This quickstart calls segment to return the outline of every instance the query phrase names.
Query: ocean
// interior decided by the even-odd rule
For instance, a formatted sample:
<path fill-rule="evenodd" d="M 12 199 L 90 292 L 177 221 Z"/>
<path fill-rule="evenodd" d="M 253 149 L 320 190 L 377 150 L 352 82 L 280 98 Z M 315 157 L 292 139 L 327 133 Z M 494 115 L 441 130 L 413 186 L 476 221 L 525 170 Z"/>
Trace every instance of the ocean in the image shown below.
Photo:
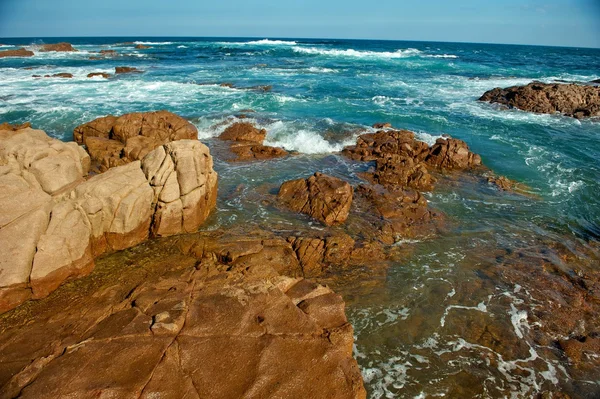
<path fill-rule="evenodd" d="M 545 82 L 588 82 L 600 78 L 600 49 L 431 42 L 292 39 L 205 38 L 108 38 L 0 39 L 0 50 L 67 41 L 80 51 L 73 53 L 36 53 L 32 58 L 0 58 L 0 122 L 28 123 L 63 141 L 71 141 L 74 127 L 103 115 L 165 109 L 187 118 L 198 127 L 200 140 L 216 150 L 220 144 L 214 139 L 242 113 L 268 132 L 266 143 L 300 153 L 292 157 L 259 163 L 232 163 L 215 158 L 215 168 L 219 174 L 219 201 L 207 230 L 246 222 L 265 228 L 294 223 L 257 199 L 257 192 L 270 192 L 282 182 L 321 171 L 357 184 L 368 165 L 343 158 L 338 152 L 380 121 L 415 132 L 420 139 L 431 144 L 445 133 L 465 141 L 492 171 L 523 184 L 529 194 L 502 193 L 461 178 L 449 179 L 427 195 L 430 205 L 444 213 L 449 221 L 446 231 L 434 237 L 397 243 L 406 251 L 381 275 L 373 275 L 374 289 L 351 285 L 337 287 L 346 300 L 348 314 L 355 329 L 355 351 L 371 398 L 480 397 L 530 397 L 539 392 L 561 390 L 583 397 L 600 393 L 600 381 L 571 371 L 550 344 L 542 345 L 535 339 L 536 321 L 545 302 L 521 281 L 496 271 L 514 262 L 514 253 L 525 254 L 529 262 L 545 262 L 561 270 L 575 266 L 544 248 L 552 248 L 600 271 L 600 140 L 600 121 L 508 110 L 476 100 L 488 89 L 526 84 L 534 80 Z M 86 78 L 90 72 L 114 73 L 115 66 L 133 66 L 145 72 L 109 78 Z M 119 56 L 90 60 L 98 50 L 115 50 Z M 64 72 L 74 74 L 72 79 L 31 77 Z M 150 49 L 135 49 L 136 44 L 148 45 Z M 256 86 L 273 86 L 263 91 Z"/>

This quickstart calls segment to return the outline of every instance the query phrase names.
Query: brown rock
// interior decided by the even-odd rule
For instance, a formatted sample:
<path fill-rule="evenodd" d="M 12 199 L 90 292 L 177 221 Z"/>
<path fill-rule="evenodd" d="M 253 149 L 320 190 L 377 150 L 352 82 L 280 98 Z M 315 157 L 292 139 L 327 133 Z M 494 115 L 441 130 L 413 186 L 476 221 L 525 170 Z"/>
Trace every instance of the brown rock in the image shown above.
<path fill-rule="evenodd" d="M 73 78 L 73 75 L 70 73 L 59 73 L 51 75 L 51 77 L 68 78 Z"/>
<path fill-rule="evenodd" d="M 5 123 L 0 124 L 0 131 L 5 130 L 11 131 L 15 131 L 31 127 L 31 123 L 30 122 L 26 122 L 22 124 L 19 125 L 15 124 L 10 124 L 7 122 L 3 122 Z"/>
<path fill-rule="evenodd" d="M 383 129 L 392 128 L 392 124 L 387 122 L 385 123 L 375 123 L 372 127 L 375 129 Z"/>
<path fill-rule="evenodd" d="M 441 169 L 446 169 L 450 170 L 455 169 L 468 169 L 479 166 L 482 164 L 480 156 L 471 152 L 467 144 L 463 141 L 451 138 L 439 138 L 431 148 L 425 160 L 426 163 Z"/>
<path fill-rule="evenodd" d="M 230 149 L 236 156 L 235 161 L 242 161 L 265 160 L 288 156 L 288 152 L 282 148 L 279 147 L 265 146 L 261 144 L 247 144 L 241 143 L 239 144 L 232 144 Z"/>
<path fill-rule="evenodd" d="M 165 111 L 126 114 L 119 117 L 111 116 L 103 117 L 79 126 L 74 131 L 74 138 L 77 143 L 85 144 L 91 157 L 99 171 L 104 171 L 111 167 L 122 165 L 129 162 L 140 159 L 157 147 L 172 141 L 187 139 L 197 139 L 197 129 L 191 123 L 175 114 Z"/>
<path fill-rule="evenodd" d="M 30 57 L 34 56 L 34 52 L 27 50 L 24 48 L 19 48 L 15 50 L 8 50 L 0 51 L 0 58 L 9 57 Z"/>
<path fill-rule="evenodd" d="M 134 47 L 137 49 L 148 49 L 152 48 L 152 47 L 141 44 L 139 44 Z"/>
<path fill-rule="evenodd" d="M 144 72 L 134 67 L 116 67 L 115 69 L 115 73 L 117 74 L 134 73 L 142 73 Z"/>
<path fill-rule="evenodd" d="M 416 161 L 420 161 L 424 160 L 430 147 L 424 142 L 416 140 L 414 133 L 406 130 L 397 131 L 393 130 L 391 131 L 381 131 L 374 133 L 370 133 L 359 136 L 356 145 L 345 147 L 342 153 L 351 159 L 363 161 L 370 161 L 385 157 L 386 155 L 395 154 L 402 155 L 411 158 Z"/>
<path fill-rule="evenodd" d="M 352 202 L 352 187 L 346 182 L 337 178 L 321 174 L 316 172 L 314 175 L 306 179 L 301 179 L 290 181 L 283 183 L 278 194 L 278 198 L 285 206 L 294 211 L 307 214 L 327 225 L 331 225 L 344 223 L 348 217 L 349 212 Z"/>
<path fill-rule="evenodd" d="M 567 84 L 546 84 L 539 82 L 533 82 L 524 86 L 515 86 L 504 89 L 500 88 L 493 89 L 483 94 L 479 101 L 503 104 L 511 108 L 517 108 L 528 112 L 551 114 L 558 113 L 577 118 L 600 116 L 600 87 L 589 85 Z"/>
<path fill-rule="evenodd" d="M 105 55 L 115 55 L 117 53 L 116 50 L 111 50 L 103 49 L 105 50 L 100 50 L 99 53 Z"/>
<path fill-rule="evenodd" d="M 376 160 L 376 170 L 370 177 L 375 183 L 385 185 L 392 185 L 402 187 L 409 187 L 427 191 L 432 190 L 435 180 L 429 173 L 424 163 L 416 161 L 403 155 L 392 154 Z"/>
<path fill-rule="evenodd" d="M 110 74 L 102 72 L 95 72 L 87 75 L 88 78 L 92 78 L 98 76 L 100 76 L 106 79 L 110 78 L 111 76 Z"/>
<path fill-rule="evenodd" d="M 118 397 L 165 398 L 200 397 L 221 398 L 317 397 L 365 399 L 366 395 L 357 363 L 352 357 L 353 330 L 346 319 L 343 299 L 328 288 L 303 280 L 277 275 L 278 260 L 265 260 L 253 267 L 254 274 L 228 269 L 226 265 L 178 252 L 171 241 L 134 255 L 131 266 L 123 267 L 120 254 L 101 260 L 97 273 L 60 290 L 55 296 L 39 301 L 26 313 L 13 312 L 0 320 L 0 363 L 4 365 L 0 374 L 0 394 L 4 397 Z"/>
<path fill-rule="evenodd" d="M 45 52 L 74 52 L 79 51 L 72 47 L 73 46 L 69 43 L 63 42 L 59 43 L 53 44 L 45 44 L 40 47 L 40 51 Z"/>
<path fill-rule="evenodd" d="M 241 141 L 253 142 L 257 143 L 262 144 L 265 138 L 267 133 L 265 129 L 258 129 L 254 127 L 251 123 L 241 122 L 237 122 L 226 128 L 222 134 L 218 137 L 222 140 Z"/>

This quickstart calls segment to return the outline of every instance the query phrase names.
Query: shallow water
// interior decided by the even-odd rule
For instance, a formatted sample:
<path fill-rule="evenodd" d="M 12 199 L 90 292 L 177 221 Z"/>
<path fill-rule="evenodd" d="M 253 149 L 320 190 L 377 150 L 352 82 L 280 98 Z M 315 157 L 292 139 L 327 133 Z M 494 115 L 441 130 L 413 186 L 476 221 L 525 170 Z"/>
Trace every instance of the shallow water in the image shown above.
<path fill-rule="evenodd" d="M 530 82 L 563 80 L 585 82 L 600 78 L 600 49 L 586 49 L 419 42 L 157 38 L 138 40 L 153 47 L 147 50 L 136 50 L 133 45 L 118 45 L 128 38 L 67 39 L 79 49 L 79 53 L 39 53 L 31 58 L 0 58 L 0 122 L 30 122 L 61 140 L 71 140 L 73 127 L 100 116 L 165 108 L 192 120 L 200 130 L 199 138 L 219 154 L 221 145 L 214 139 L 241 110 L 252 108 L 251 121 L 268 129 L 267 142 L 304 154 L 259 164 L 232 164 L 216 157 L 215 166 L 220 175 L 219 207 L 206 229 L 250 222 L 269 229 L 293 230 L 312 221 L 280 211 L 267 200 L 282 181 L 321 171 L 358 183 L 357 173 L 369 167 L 334 154 L 378 121 L 415 131 L 421 139 L 430 143 L 444 133 L 465 140 L 493 171 L 529 186 L 532 196 L 505 194 L 465 179 L 445 178 L 428 197 L 432 206 L 444 212 L 452 223 L 440 237 L 398 244 L 408 252 L 391 265 L 384 280 L 366 294 L 351 286 L 339 288 L 347 300 L 349 314 L 356 331 L 356 351 L 371 397 L 529 397 L 541 391 L 566 390 L 575 396 L 592 397 L 600 391 L 600 378 L 582 380 L 565 369 L 563 360 L 553 349 L 536 346 L 531 339 L 535 309 L 542 305 L 519 283 L 493 273 L 501 265 L 497 252 L 512 253 L 526 248 L 534 259 L 542 258 L 562 269 L 569 267 L 558 257 L 539 254 L 551 242 L 598 269 L 598 250 L 587 242 L 600 238 L 600 122 L 552 115 L 539 115 L 503 109 L 475 101 L 485 90 Z M 146 73 L 87 79 L 90 72 L 114 72 L 114 66 L 135 66 Z M 88 60 L 99 49 L 116 49 L 120 57 Z M 22 44 L 33 48 L 42 41 L 0 39 L 3 44 Z M 60 72 L 73 73 L 74 79 L 30 77 Z M 257 85 L 273 85 L 271 92 L 245 89 Z M 223 82 L 235 83 L 235 88 L 220 87 Z M 487 339 L 485 334 L 503 339 Z"/>

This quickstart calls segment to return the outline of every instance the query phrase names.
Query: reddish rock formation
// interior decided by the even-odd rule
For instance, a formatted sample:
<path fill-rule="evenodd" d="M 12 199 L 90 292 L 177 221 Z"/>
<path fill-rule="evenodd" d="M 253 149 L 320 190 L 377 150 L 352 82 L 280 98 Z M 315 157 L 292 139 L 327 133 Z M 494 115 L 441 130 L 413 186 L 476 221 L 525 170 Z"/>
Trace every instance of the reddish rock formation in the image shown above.
<path fill-rule="evenodd" d="M 142 73 L 144 72 L 134 67 L 115 67 L 115 72 L 116 74 L 135 73 Z"/>
<path fill-rule="evenodd" d="M 375 129 L 383 129 L 392 128 L 392 124 L 388 122 L 384 123 L 376 123 L 371 126 Z"/>
<path fill-rule="evenodd" d="M 515 86 L 504 89 L 496 88 L 486 92 L 479 100 L 494 103 L 500 103 L 512 108 L 517 108 L 528 112 L 551 114 L 558 113 L 577 118 L 600 116 L 600 87 L 589 85 L 567 84 L 546 84 L 539 82 L 533 82 L 524 86 Z"/>
<path fill-rule="evenodd" d="M 346 319 L 343 299 L 328 288 L 302 279 L 281 276 L 278 270 L 285 266 L 279 258 L 264 257 L 258 261 L 232 266 L 206 254 L 202 237 L 189 236 L 151 244 L 146 250 L 117 254 L 102 260 L 92 275 L 60 289 L 55 295 L 31 305 L 26 312 L 14 311 L 0 319 L 0 363 L 4 365 L 0 374 L 0 396 L 10 398 L 67 397 L 226 398 L 266 398 L 270 397 L 364 399 L 366 395 L 358 365 L 352 357 L 353 329 Z"/>
<path fill-rule="evenodd" d="M 224 130 L 219 139 L 232 142 L 230 149 L 236 156 L 235 161 L 241 161 L 264 160 L 287 156 L 289 153 L 282 148 L 276 147 L 266 146 L 262 144 L 268 132 L 264 129 L 258 129 L 250 123 L 244 122 L 236 122 Z"/>
<path fill-rule="evenodd" d="M 152 47 L 141 44 L 139 44 L 134 47 L 137 49 L 148 49 L 152 48 Z"/>
<path fill-rule="evenodd" d="M 157 147 L 169 142 L 184 139 L 197 140 L 197 129 L 191 123 L 175 114 L 165 111 L 142 113 L 132 113 L 117 117 L 111 115 L 103 117 L 79 126 L 74 131 L 74 139 L 77 143 L 85 145 L 91 157 L 99 171 L 104 171 L 111 167 L 122 165 L 137 160 L 141 160 L 144 156 Z"/>
<path fill-rule="evenodd" d="M 353 197 L 352 187 L 346 182 L 340 179 L 319 173 L 315 173 L 314 175 L 306 179 L 301 179 L 285 182 L 280 188 L 278 196 L 279 201 L 291 210 L 309 215 L 314 218 L 329 226 L 344 223 L 348 217 Z"/>
<path fill-rule="evenodd" d="M 166 144 L 156 149 L 143 159 L 86 179 L 90 166 L 90 156 L 75 143 L 65 143 L 48 137 L 43 131 L 27 128 L 16 131 L 12 128 L 0 131 L 0 202 L 4 214 L 0 219 L 0 250 L 4 255 L 0 260 L 0 313 L 17 305 L 30 297 L 40 298 L 49 294 L 65 280 L 90 273 L 94 266 L 94 257 L 108 251 L 120 250 L 137 244 L 151 236 L 162 236 L 195 231 L 205 220 L 216 204 L 217 176 L 212 167 L 212 160 L 207 147 L 196 140 L 184 140 Z"/>
<path fill-rule="evenodd" d="M 436 140 L 436 142 L 430 149 L 425 161 L 428 164 L 438 168 L 439 169 L 451 170 L 456 169 L 460 170 L 469 169 L 479 166 L 482 164 L 480 156 L 471 152 L 467 144 L 463 141 L 451 138 L 441 138 Z"/>
<path fill-rule="evenodd" d="M 362 161 L 373 161 L 391 154 L 403 155 L 413 159 L 418 162 L 423 161 L 426 157 L 430 147 L 424 142 L 416 140 L 414 133 L 406 130 L 399 131 L 393 130 L 391 131 L 379 131 L 375 133 L 369 133 L 359 136 L 356 145 L 345 147 L 342 153 L 346 156 L 352 159 Z"/>
<path fill-rule="evenodd" d="M 92 78 L 98 76 L 102 77 L 106 79 L 110 78 L 111 76 L 110 74 L 102 72 L 95 72 L 87 75 L 88 78 Z"/>
<path fill-rule="evenodd" d="M 19 125 L 15 124 L 10 124 L 6 122 L 5 122 L 1 124 L 0 125 L 0 131 L 15 131 L 31 127 L 31 123 L 30 122 L 26 122 L 22 124 Z"/>
<path fill-rule="evenodd" d="M 79 51 L 72 47 L 73 46 L 69 43 L 63 42 L 59 43 L 53 44 L 45 44 L 40 47 L 40 51 L 45 52 L 74 52 Z"/>
<path fill-rule="evenodd" d="M 73 78 L 73 74 L 69 73 L 59 73 L 49 76 L 51 77 L 68 78 Z"/>
<path fill-rule="evenodd" d="M 34 52 L 27 50 L 24 48 L 19 48 L 15 50 L 8 50 L 0 51 L 0 58 L 7 57 L 30 57 L 34 56 Z"/>
<path fill-rule="evenodd" d="M 115 55 L 117 53 L 116 50 L 108 50 L 104 49 L 106 50 L 100 50 L 99 53 L 105 55 Z"/>

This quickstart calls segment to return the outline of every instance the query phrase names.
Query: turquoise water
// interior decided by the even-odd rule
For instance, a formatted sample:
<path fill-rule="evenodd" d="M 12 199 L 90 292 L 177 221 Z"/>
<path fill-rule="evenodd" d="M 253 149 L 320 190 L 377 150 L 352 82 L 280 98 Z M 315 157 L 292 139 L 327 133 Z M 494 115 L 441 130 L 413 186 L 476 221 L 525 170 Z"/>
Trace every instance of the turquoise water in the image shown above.
<path fill-rule="evenodd" d="M 214 139 L 241 109 L 253 109 L 251 121 L 268 129 L 267 143 L 307 154 L 260 164 L 230 164 L 216 157 L 220 186 L 218 210 L 209 228 L 251 221 L 268 228 L 276 223 L 294 223 L 258 200 L 284 180 L 304 176 L 319 170 L 356 182 L 356 174 L 367 167 L 334 154 L 376 122 L 391 122 L 394 126 L 415 131 L 420 138 L 431 143 L 444 133 L 465 140 L 493 171 L 527 185 L 533 196 L 500 195 L 495 189 L 468 183 L 442 184 L 428 197 L 432 205 L 446 213 L 452 222 L 448 232 L 438 238 L 406 244 L 414 253 L 391 266 L 380 288 L 366 295 L 354 295 L 351 287 L 344 291 L 357 337 L 357 355 L 372 397 L 518 397 L 559 388 L 583 397 L 600 391 L 600 381 L 579 381 L 557 356 L 533 345 L 527 318 L 533 310 L 532 300 L 518 296 L 521 284 L 498 280 L 488 283 L 481 273 L 497 264 L 489 249 L 515 250 L 545 241 L 557 242 L 569 249 L 600 239 L 600 122 L 506 110 L 476 101 L 487 89 L 528 83 L 533 80 L 587 82 L 600 78 L 600 49 L 386 41 L 151 38 L 69 38 L 79 53 L 39 53 L 31 58 L 0 58 L 0 122 L 30 122 L 61 140 L 71 140 L 73 127 L 100 116 L 166 108 L 191 120 L 200 129 L 199 137 L 218 153 L 219 145 Z M 491 318 L 524 348 L 524 357 L 498 360 L 499 353 L 473 342 L 458 328 L 448 328 L 473 313 Z M 108 79 L 85 77 L 90 72 L 114 72 L 114 66 L 134 66 L 146 72 Z M 18 44 L 33 48 L 44 40 L 0 39 L 4 50 Z M 115 49 L 120 57 L 89 60 L 100 49 Z M 73 73 L 74 79 L 32 78 L 31 74 Z M 133 40 L 153 47 L 147 50 L 136 50 L 133 45 L 118 44 Z M 454 389 L 462 384 L 479 387 L 460 395 Z M 257 85 L 273 85 L 270 92 L 245 89 Z M 220 87 L 223 82 L 235 84 L 234 88 Z"/>

